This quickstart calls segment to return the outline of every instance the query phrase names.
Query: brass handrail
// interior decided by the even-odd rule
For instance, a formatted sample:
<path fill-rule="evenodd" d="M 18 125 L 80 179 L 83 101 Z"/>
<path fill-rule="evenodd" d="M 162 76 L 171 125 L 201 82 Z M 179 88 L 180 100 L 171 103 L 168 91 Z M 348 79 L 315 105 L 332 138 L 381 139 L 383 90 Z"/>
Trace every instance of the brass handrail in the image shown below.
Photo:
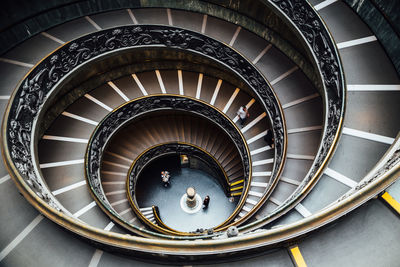
<path fill-rule="evenodd" d="M 171 144 L 181 144 L 193 147 L 201 151 L 206 154 L 216 163 L 217 163 L 220 169 L 224 174 L 225 181 L 229 186 L 229 181 L 227 176 L 223 168 L 215 157 L 212 156 L 209 152 L 198 146 L 184 142 L 169 142 L 167 143 L 163 143 L 155 145 L 145 150 L 138 156 L 136 158 L 131 165 L 128 172 L 126 184 L 126 195 L 129 201 L 131 207 L 134 212 L 140 219 L 142 221 L 148 226 L 153 229 L 159 232 L 164 234 L 168 234 L 184 236 L 194 236 L 202 234 L 200 233 L 193 233 L 178 231 L 173 229 L 169 227 L 164 227 L 165 224 L 163 223 L 159 226 L 151 222 L 147 217 L 143 215 L 136 203 L 131 192 L 130 183 L 132 170 L 138 161 L 149 151 L 161 146 Z M 140 169 L 138 174 L 140 176 Z"/>
<path fill-rule="evenodd" d="M 322 82 L 325 119 L 322 132 L 322 138 L 317 153 L 308 173 L 294 192 L 281 204 L 271 213 L 257 219 L 255 223 L 261 227 L 268 224 L 277 219 L 292 209 L 305 198 L 318 181 L 337 147 L 340 138 L 343 125 L 346 97 L 347 92 L 344 74 L 341 63 L 340 55 L 328 28 L 323 20 L 308 1 L 294 3 L 290 0 L 259 0 L 274 9 L 287 19 L 288 23 L 298 28 L 299 33 L 310 50 L 319 52 L 312 54 L 315 60 L 315 66 L 318 68 Z M 326 31 L 312 39 L 306 37 L 311 34 L 316 35 L 310 26 L 314 24 Z M 308 16 L 306 12 L 311 12 L 314 16 Z M 303 21 L 300 17 L 305 17 L 308 21 Z M 300 12 L 301 13 L 306 13 L 299 17 Z M 298 8 L 298 13 L 293 9 Z"/>
<path fill-rule="evenodd" d="M 11 103 L 6 111 L 3 123 L 2 140 L 2 152 L 11 176 L 26 199 L 33 204 L 36 208 L 54 221 L 62 225 L 66 228 L 90 240 L 108 245 L 114 248 L 118 248 L 124 251 L 134 250 L 152 254 L 159 253 L 160 256 L 166 254 L 177 257 L 183 254 L 188 256 L 207 253 L 212 254 L 219 254 L 223 252 L 231 253 L 240 250 L 271 246 L 277 243 L 288 240 L 293 237 L 301 235 L 298 231 L 310 231 L 314 228 L 309 225 L 316 222 L 323 226 L 322 218 L 318 221 L 310 221 L 314 215 L 301 221 L 300 225 L 292 225 L 288 228 L 282 228 L 270 230 L 268 236 L 262 230 L 261 232 L 224 240 L 213 240 L 193 243 L 193 242 L 158 241 L 137 237 L 127 236 L 115 233 L 106 232 L 87 225 L 58 211 L 54 206 L 50 205 L 46 198 L 40 197 L 36 194 L 38 191 L 32 189 L 24 180 L 26 176 L 21 174 L 19 169 L 12 162 L 6 138 L 7 134 L 7 128 Z M 370 197 L 383 187 L 388 185 L 396 179 L 395 175 L 398 174 L 398 167 L 389 170 L 378 179 L 361 189 L 358 193 L 362 192 L 366 194 Z M 330 207 L 329 212 L 317 213 L 325 218 L 327 224 L 332 214 L 340 215 L 340 209 L 353 208 L 350 204 L 360 201 L 361 197 L 359 194 L 353 194 L 340 203 L 342 206 L 335 206 L 336 210 L 334 210 Z M 332 153 L 338 137 L 337 131 L 334 138 L 335 144 L 329 148 L 328 155 Z M 343 79 L 338 81 L 340 85 L 344 84 Z M 15 99 L 16 90 L 14 92 L 11 100 Z M 220 251 L 214 253 L 210 248 Z M 323 80 L 321 69 L 318 68 Z M 343 107 L 341 110 L 341 117 L 343 114 Z M 332 44 L 332 39 L 327 41 Z M 343 75 L 341 69 L 339 75 Z M 334 52 L 338 53 L 333 47 Z"/>
<path fill-rule="evenodd" d="M 180 231 L 175 231 L 177 230 L 171 228 L 165 224 L 162 220 L 160 216 L 159 208 L 158 207 L 153 205 L 152 208 L 152 209 L 154 216 L 155 219 L 157 224 L 159 224 L 159 226 L 172 232 L 178 232 Z"/>
<path fill-rule="evenodd" d="M 377 195 L 397 180 L 400 175 L 400 133 L 391 147 L 382 160 L 378 163 L 379 167 L 370 172 L 368 176 L 370 179 L 358 187 L 358 190 L 324 209 L 301 220 L 284 226 L 266 230 L 259 231 L 231 238 L 197 241 L 158 240 L 121 234 L 102 230 L 88 225 L 87 224 L 65 215 L 48 206 L 43 200 L 33 194 L 29 193 L 30 188 L 22 180 L 15 176 L 11 176 L 26 199 L 47 216 L 59 223 L 73 232 L 77 233 L 89 240 L 106 244 L 114 249 L 118 249 L 125 252 L 134 251 L 149 253 L 154 257 L 158 256 L 161 261 L 166 255 L 172 260 L 176 260 L 184 255 L 188 256 L 187 262 L 196 261 L 203 258 L 204 252 L 211 256 L 222 255 L 235 252 L 246 251 L 247 255 L 253 250 L 270 248 L 278 246 L 318 229 L 319 228 L 330 223 L 351 211 Z M 242 227 L 242 232 L 247 230 Z"/>
<path fill-rule="evenodd" d="M 209 152 L 205 149 L 197 145 L 186 142 L 177 141 L 175 142 L 168 142 L 160 143 L 156 145 L 154 145 L 142 151 L 136 158 L 132 163 L 128 171 L 128 177 L 127 181 L 129 181 L 129 174 L 134 166 L 138 160 L 142 157 L 149 151 L 158 147 L 165 145 L 171 144 L 175 144 L 179 145 L 180 144 L 190 146 L 195 148 L 207 155 L 209 157 L 216 163 L 223 174 L 226 185 L 227 186 L 223 185 L 224 188 L 228 188 L 228 189 L 225 190 L 229 190 L 229 186 L 230 184 L 229 179 L 224 168 L 222 166 L 220 162 Z M 129 189 L 129 187 L 126 188 Z"/>
<path fill-rule="evenodd" d="M 201 100 L 185 96 L 170 94 L 154 94 L 156 95 L 144 96 L 134 99 L 123 104 L 113 110 L 97 125 L 90 138 L 88 144 L 85 157 L 85 177 L 90 191 L 95 200 L 103 210 L 110 218 L 115 219 L 124 227 L 129 230 L 136 232 L 136 227 L 125 220 L 112 208 L 105 195 L 101 183 L 101 179 L 96 182 L 92 181 L 93 177 L 101 177 L 99 172 L 102 153 L 102 147 L 106 146 L 109 141 L 115 133 L 117 129 L 119 129 L 125 124 L 133 120 L 137 115 L 132 117 L 125 115 L 122 111 L 133 111 L 131 108 L 138 105 L 143 108 L 135 110 L 139 115 L 143 112 L 153 112 L 155 109 L 151 107 L 151 103 L 160 103 L 171 107 L 178 108 L 179 101 L 185 101 L 198 105 L 197 110 L 185 110 L 188 112 L 197 113 L 201 116 L 200 109 L 202 106 L 206 107 L 208 116 L 212 115 L 211 111 L 226 121 L 225 127 L 229 126 L 234 130 L 230 134 L 227 129 L 222 129 L 232 138 L 232 134 L 238 135 L 240 139 L 240 144 L 233 142 L 236 146 L 243 145 L 243 151 L 238 150 L 244 162 L 244 157 L 249 160 L 243 165 L 249 169 L 246 187 L 244 189 L 238 204 L 231 214 L 222 224 L 228 224 L 238 214 L 245 203 L 252 177 L 252 166 L 249 148 L 242 133 L 233 121 L 225 114 L 221 111 L 207 103 Z M 139 217 L 150 226 L 153 224 L 138 212 Z M 165 234 L 174 234 L 165 230 L 153 225 L 154 228 Z M 117 125 L 114 117 L 118 118 L 122 118 Z M 95 165 L 92 161 L 90 157 L 97 158 Z M 104 131 L 104 123 L 109 128 Z M 177 235 L 185 235 L 182 233 L 177 233 Z M 96 170 L 93 170 L 92 163 Z M 223 120 L 218 120 L 220 124 Z M 97 140 L 102 139 L 102 143 Z M 166 108 L 161 106 L 157 108 Z M 100 138 L 99 135 L 105 135 Z M 195 234 L 187 234 L 189 236 Z M 215 229 L 218 229 L 218 225 Z M 239 140 L 234 141 L 239 142 Z"/>

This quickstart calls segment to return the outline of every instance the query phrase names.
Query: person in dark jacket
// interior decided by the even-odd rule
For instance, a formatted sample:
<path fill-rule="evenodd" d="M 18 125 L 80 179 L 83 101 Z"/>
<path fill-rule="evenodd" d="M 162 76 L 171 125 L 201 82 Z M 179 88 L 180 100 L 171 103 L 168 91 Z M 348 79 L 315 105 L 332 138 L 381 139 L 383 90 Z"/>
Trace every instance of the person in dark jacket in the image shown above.
<path fill-rule="evenodd" d="M 241 126 L 243 126 L 245 123 L 247 119 L 250 115 L 246 107 L 247 106 L 241 106 L 237 112 L 237 114 L 239 118 Z"/>
<path fill-rule="evenodd" d="M 203 205 L 203 209 L 207 209 L 209 204 L 210 198 L 208 195 L 204 198 Z"/>
<path fill-rule="evenodd" d="M 274 148 L 274 140 L 273 133 L 271 129 L 269 129 L 268 128 L 267 133 L 264 137 L 265 142 L 272 148 Z"/>

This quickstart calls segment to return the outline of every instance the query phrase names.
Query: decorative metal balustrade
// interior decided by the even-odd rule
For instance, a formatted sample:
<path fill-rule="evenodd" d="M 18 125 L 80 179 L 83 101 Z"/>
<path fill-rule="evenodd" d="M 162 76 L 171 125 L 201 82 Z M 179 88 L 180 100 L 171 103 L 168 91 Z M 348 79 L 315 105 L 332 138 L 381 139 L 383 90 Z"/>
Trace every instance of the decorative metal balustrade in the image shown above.
<path fill-rule="evenodd" d="M 127 124 L 145 115 L 159 111 L 170 111 L 168 110 L 180 111 L 197 115 L 215 124 L 229 136 L 236 148 L 241 158 L 243 166 L 243 173 L 246 184 L 251 183 L 251 162 L 249 150 L 245 140 L 239 129 L 235 125 L 228 117 L 205 102 L 191 98 L 177 95 L 162 94 L 143 97 L 125 103 L 108 114 L 98 125 L 94 131 L 89 141 L 85 159 L 86 173 L 86 178 L 95 199 L 107 214 L 123 226 L 130 230 L 140 230 L 125 220 L 113 209 L 106 196 L 102 187 L 100 169 L 103 153 L 106 149 L 108 143 L 113 136 Z M 236 209 L 227 220 L 232 220 L 244 204 L 245 200 L 247 196 L 248 188 L 246 188 Z M 132 192 L 134 188 L 134 182 L 133 178 L 129 180 L 129 192 Z M 140 163 L 145 163 L 150 154 L 146 154 L 147 157 L 141 159 Z M 156 149 L 149 152 L 157 153 L 161 151 Z M 171 149 L 171 146 L 163 146 L 167 150 Z M 189 149 L 185 145 L 182 149 Z M 135 175 L 136 171 L 129 174 Z"/>
<path fill-rule="evenodd" d="M 275 157 L 271 180 L 277 179 L 282 169 L 285 159 L 286 148 L 285 139 L 286 134 L 282 111 L 274 92 L 255 67 L 238 53 L 224 44 L 213 39 L 191 31 L 166 26 L 143 25 L 139 26 L 127 26 L 101 31 L 84 36 L 61 47 L 43 60 L 29 72 L 13 95 L 6 113 L 5 130 L 6 142 L 4 142 L 11 168 L 16 175 L 26 181 L 39 197 L 54 208 L 62 209 L 61 206 L 44 185 L 36 162 L 34 145 L 37 140 L 36 132 L 37 128 L 37 118 L 46 111 L 41 109 L 47 100 L 57 94 L 57 85 L 82 66 L 91 61 L 116 51 L 137 47 L 152 46 L 173 48 L 201 55 L 210 58 L 228 68 L 248 85 L 260 99 L 270 119 L 273 123 L 273 130 L 275 138 Z"/>
<path fill-rule="evenodd" d="M 179 143 L 163 143 L 152 147 L 143 152 L 132 164 L 128 172 L 127 185 L 127 196 L 134 212 L 145 224 L 154 229 L 166 234 L 170 233 L 181 234 L 190 234 L 188 233 L 183 233 L 172 229 L 168 227 L 161 221 L 158 207 L 156 208 L 158 212 L 154 212 L 158 224 L 157 226 L 145 217 L 140 211 L 136 198 L 136 184 L 142 172 L 150 162 L 158 158 L 168 155 L 187 155 L 190 161 L 191 158 L 196 158 L 206 163 L 208 168 L 224 190 L 227 196 L 229 192 L 229 180 L 223 168 L 215 158 L 211 154 L 199 147 L 191 144 L 178 142 Z M 248 184 L 248 177 L 246 177 L 245 184 Z M 154 205 L 152 210 L 154 211 Z"/>
<path fill-rule="evenodd" d="M 199 147 L 192 144 L 179 142 L 175 143 L 165 143 L 154 146 L 145 151 L 134 161 L 129 170 L 127 183 L 130 196 L 133 200 L 135 195 L 137 180 L 141 173 L 146 166 L 153 160 L 157 158 L 171 154 L 186 155 L 190 158 L 191 157 L 195 157 L 205 162 L 213 175 L 214 179 L 215 177 L 224 190 L 226 195 L 229 196 L 229 181 L 227 175 L 217 159 L 216 159 L 209 153 L 203 149 Z"/>
<path fill-rule="evenodd" d="M 184 258 L 186 262 L 204 261 L 212 259 L 218 261 L 228 256 L 232 259 L 246 255 L 263 251 L 267 248 L 290 244 L 292 240 L 331 222 L 375 196 L 396 180 L 399 174 L 399 137 L 390 150 L 380 163 L 380 167 L 370 174 L 352 191 L 325 209 L 297 222 L 269 230 L 260 230 L 250 235 L 244 234 L 234 238 L 213 240 L 194 241 L 162 240 L 162 241 L 101 231 L 90 227 L 58 211 L 60 206 L 47 190 L 41 178 L 34 155 L 36 142 L 35 123 L 41 108 L 60 80 L 82 64 L 109 52 L 130 47 L 149 45 L 180 49 L 211 57 L 231 68 L 250 85 L 267 109 L 269 117 L 274 122 L 274 132 L 277 150 L 276 159 L 282 163 L 285 149 L 284 139 L 285 133 L 280 107 L 275 106 L 273 93 L 267 85 L 259 86 L 263 80 L 256 71 L 227 47 L 212 40 L 188 31 L 167 27 L 130 26 L 102 31 L 81 38 L 64 46 L 42 61 L 22 82 L 11 98 L 11 103 L 7 109 L 3 126 L 3 151 L 13 178 L 26 198 L 47 216 L 60 224 L 92 241 L 102 244 L 104 248 L 125 253 L 135 252 L 138 257 L 157 257 L 161 260 L 168 256 L 171 261 Z M 306 0 L 259 0 L 272 9 L 290 25 L 307 47 L 313 59 L 323 87 L 323 98 L 325 106 L 325 121 L 321 143 L 317 155 L 307 176 L 293 195 L 277 210 L 271 215 L 239 228 L 242 233 L 258 229 L 294 207 L 311 189 L 316 183 L 333 152 L 337 143 L 343 122 L 345 99 L 345 85 L 340 59 L 333 40 L 323 22 Z"/>
<path fill-rule="evenodd" d="M 344 76 L 339 55 L 335 43 L 332 38 L 324 23 L 317 13 L 307 1 L 299 0 L 271 0 L 269 1 L 262 1 L 272 8 L 282 17 L 286 19 L 287 23 L 297 30 L 303 42 L 309 49 L 310 53 L 314 59 L 322 82 L 323 90 L 323 96 L 325 115 L 321 141 L 315 158 L 308 172 L 302 182 L 290 196 L 271 213 L 250 224 L 255 226 L 250 229 L 255 229 L 272 222 L 293 208 L 308 194 L 319 179 L 329 160 L 332 156 L 338 142 L 342 127 L 344 117 L 346 88 L 344 80 Z"/>

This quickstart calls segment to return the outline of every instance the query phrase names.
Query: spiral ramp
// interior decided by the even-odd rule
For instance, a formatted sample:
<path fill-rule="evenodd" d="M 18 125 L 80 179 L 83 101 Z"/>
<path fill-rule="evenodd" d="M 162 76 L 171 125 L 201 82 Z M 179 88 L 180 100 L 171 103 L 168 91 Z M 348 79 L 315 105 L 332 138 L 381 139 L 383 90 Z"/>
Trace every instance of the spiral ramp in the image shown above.
<path fill-rule="evenodd" d="M 110 112 L 125 102 L 148 95 L 169 94 L 198 99 L 224 113 L 239 129 L 248 145 L 252 162 L 252 178 L 245 204 L 237 215 L 237 220 L 250 212 L 266 192 L 274 161 L 274 148 L 266 145 L 263 137 L 271 126 L 263 106 L 246 90 L 221 78 L 197 72 L 177 69 L 159 69 L 134 73 L 102 84 L 78 99 L 64 110 L 47 129 L 38 145 L 38 155 L 41 171 L 48 187 L 59 202 L 76 218 L 92 226 L 112 232 L 130 234 L 127 230 L 110 220 L 92 198 L 85 181 L 84 159 L 88 141 L 99 122 Z M 0 70 L 2 74 L 0 103 L 4 113 L 10 95 L 17 84 L 36 63 L 60 45 L 86 34 L 122 25 L 143 24 L 169 25 L 189 29 L 216 39 L 232 47 L 253 63 L 269 82 L 281 103 L 287 126 L 287 145 L 286 162 L 279 180 L 265 202 L 245 224 L 255 222 L 279 209 L 301 184 L 312 164 L 320 144 L 323 125 L 323 102 L 319 92 L 299 67 L 273 45 L 238 25 L 210 16 L 191 12 L 160 8 L 112 11 L 83 17 L 65 23 L 34 36 L 3 55 L 0 60 Z M 261 229 L 272 229 L 299 221 L 321 211 L 350 190 L 356 187 L 388 150 L 398 134 L 399 94 L 400 79 L 385 52 L 370 30 L 348 6 L 340 1 L 311 1 L 331 32 L 340 53 L 347 85 L 346 112 L 343 131 L 335 152 L 324 173 L 311 191 L 292 209 L 271 222 L 260 225 Z M 396 266 L 399 243 L 396 237 L 400 231 L 397 214 L 381 196 L 370 200 L 360 207 L 330 225 L 274 250 L 264 251 L 261 256 L 220 264 L 259 266 L 282 266 L 301 265 L 301 257 L 308 266 Z M 156 265 L 105 251 L 78 238 L 41 215 L 22 198 L 2 163 L 0 180 L 1 212 L 0 266 L 79 266 Z M 103 188 L 112 205 L 119 214 L 139 227 L 146 228 L 132 210 L 126 198 L 125 183 L 129 167 L 135 158 L 145 149 L 156 144 L 172 141 L 192 143 L 207 150 L 221 163 L 232 183 L 241 179 L 242 166 L 234 150 L 224 144 L 224 139 L 215 141 L 204 123 L 197 123 L 183 116 L 180 122 L 169 123 L 160 119 L 155 123 L 143 121 L 141 126 L 134 129 L 135 135 L 128 134 L 111 145 L 103 158 Z M 241 105 L 247 105 L 250 116 L 243 128 L 239 125 L 236 112 Z M 385 191 L 400 201 L 399 185 L 395 183 Z M 157 263 L 182 265 L 186 262 L 170 262 L 166 259 Z"/>

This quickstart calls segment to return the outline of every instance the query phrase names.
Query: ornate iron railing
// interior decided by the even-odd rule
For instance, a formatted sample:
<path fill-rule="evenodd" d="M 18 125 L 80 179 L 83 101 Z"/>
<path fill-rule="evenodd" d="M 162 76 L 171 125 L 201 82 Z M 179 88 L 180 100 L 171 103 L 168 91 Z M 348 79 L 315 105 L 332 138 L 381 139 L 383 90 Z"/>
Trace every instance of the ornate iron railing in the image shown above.
<path fill-rule="evenodd" d="M 6 114 L 6 149 L 9 153 L 9 161 L 18 176 L 25 180 L 40 198 L 54 208 L 61 209 L 68 214 L 52 195 L 50 191 L 44 186 L 35 156 L 35 148 L 37 125 L 37 120 L 44 112 L 41 108 L 47 100 L 52 98 L 57 92 L 57 85 L 77 69 L 89 62 L 107 54 L 124 49 L 130 49 L 135 47 L 152 46 L 166 47 L 184 50 L 191 53 L 196 53 L 211 58 L 230 69 L 253 89 L 263 104 L 273 124 L 273 129 L 275 137 L 275 156 L 274 165 L 271 177 L 277 179 L 282 169 L 285 160 L 286 146 L 284 141 L 286 135 L 283 115 L 278 101 L 275 94 L 259 72 L 236 51 L 213 39 L 190 31 L 165 26 L 147 25 L 127 26 L 96 32 L 80 38 L 61 47 L 43 60 L 29 72 L 11 98 L 10 105 Z"/>
<path fill-rule="evenodd" d="M 107 198 L 103 190 L 101 182 L 101 173 L 100 173 L 102 157 L 109 141 L 115 134 L 127 124 L 147 114 L 159 111 L 165 111 L 172 110 L 185 112 L 198 115 L 215 124 L 226 133 L 233 142 L 242 160 L 244 180 L 247 185 L 251 183 L 251 162 L 249 150 L 245 140 L 239 129 L 228 117 L 205 102 L 191 98 L 177 95 L 162 94 L 138 98 L 122 105 L 111 112 L 100 122 L 94 131 L 89 141 L 86 153 L 85 162 L 86 170 L 85 175 L 91 190 L 95 199 L 107 214 L 118 222 L 127 229 L 135 231 L 137 227 L 124 220 L 112 207 Z M 227 220 L 231 220 L 239 212 L 245 201 L 248 191 L 248 187 L 246 187 L 241 199 L 233 213 Z M 129 186 L 129 192 L 134 188 Z M 154 153 L 158 150 L 150 150 Z M 167 145 L 165 148 L 170 149 Z M 157 230 L 163 231 L 162 228 Z M 176 233 L 182 235 L 184 233 Z"/>
<path fill-rule="evenodd" d="M 72 56 L 62 64 L 66 66 L 61 68 L 57 57 L 52 58 L 53 64 L 48 57 L 41 63 L 44 68 L 33 71 L 26 77 L 12 97 L 10 105 L 7 110 L 3 127 L 3 148 L 4 154 L 7 158 L 7 164 L 18 186 L 28 200 L 50 218 L 89 239 L 102 243 L 106 247 L 128 253 L 134 251 L 147 255 L 158 256 L 161 260 L 167 255 L 172 260 L 179 260 L 186 256 L 186 262 L 221 258 L 229 254 L 231 257 L 245 255 L 289 242 L 340 217 L 363 203 L 383 190 L 398 178 L 399 172 L 399 162 L 398 137 L 395 143 L 394 151 L 387 161 L 382 161 L 383 166 L 354 192 L 326 209 L 295 223 L 269 230 L 262 230 L 256 233 L 216 241 L 212 240 L 204 241 L 194 245 L 193 242 L 161 241 L 157 242 L 143 238 L 102 231 L 89 227 L 82 223 L 53 209 L 53 202 L 48 195 L 39 194 L 43 186 L 38 179 L 37 170 L 32 172 L 32 168 L 37 168 L 31 154 L 35 137 L 32 132 L 34 118 L 36 118 L 40 107 L 53 85 L 69 72 L 72 67 L 100 54 L 99 49 L 96 55 L 92 55 L 90 48 L 84 46 L 73 48 L 70 42 L 71 51 L 85 60 L 74 61 Z M 298 33 L 312 54 L 324 87 L 324 99 L 326 108 L 322 142 L 315 160 L 310 171 L 297 191 L 272 217 L 283 213 L 298 202 L 314 185 L 334 150 L 341 130 L 344 111 L 345 89 L 343 74 L 338 54 L 334 42 L 324 24 L 306 0 L 264 0 L 265 4 L 270 6 L 286 20 Z M 254 229 L 268 223 L 268 217 L 241 228 L 243 232 Z M 180 46 L 160 42 L 156 45 L 175 47 L 179 49 L 185 49 Z M 186 40 L 184 33 L 175 33 L 174 39 Z M 87 38 L 86 41 L 92 43 L 88 46 L 92 48 L 98 40 Z M 107 52 L 109 48 L 97 46 Z M 46 84 L 50 84 L 49 88 L 42 89 Z M 115 49 L 127 47 L 119 46 Z M 121 36 L 116 32 L 116 37 Z M 269 114 L 272 119 L 274 114 Z M 64 53 L 69 51 L 65 48 Z M 212 55 L 215 50 L 211 49 Z"/>
<path fill-rule="evenodd" d="M 210 153 L 199 147 L 191 144 L 179 142 L 178 143 L 172 142 L 174 143 L 164 143 L 151 147 L 138 156 L 131 166 L 128 172 L 127 185 L 127 197 L 134 212 L 146 225 L 164 234 L 169 234 L 171 230 L 176 233 L 181 234 L 186 234 L 178 231 L 173 230 L 169 227 L 164 227 L 164 223 L 160 224 L 160 226 L 154 224 L 142 214 L 138 206 L 135 193 L 137 181 L 141 173 L 148 164 L 154 160 L 160 157 L 173 154 L 177 154 L 179 155 L 184 154 L 191 158 L 195 157 L 206 163 L 208 167 L 213 174 L 214 178 L 216 178 L 228 197 L 229 189 L 229 180 L 223 168 L 215 158 Z M 157 214 L 159 217 L 159 212 L 157 207 Z"/>
<path fill-rule="evenodd" d="M 201 160 L 205 162 L 213 174 L 213 177 L 217 179 L 224 190 L 226 195 L 228 196 L 229 188 L 229 180 L 223 168 L 218 161 L 209 153 L 203 149 L 195 145 L 187 143 L 177 142 L 173 142 L 171 143 L 166 143 L 160 144 L 150 148 L 142 153 L 133 163 L 130 168 L 128 174 L 128 179 L 127 183 L 128 187 L 128 192 L 133 199 L 135 194 L 137 180 L 144 168 L 153 160 L 160 157 L 170 154 L 187 155 L 190 157 L 196 157 Z"/>
<path fill-rule="evenodd" d="M 247 83 L 261 99 L 273 124 L 275 139 L 276 153 L 272 176 L 278 177 L 280 171 L 284 162 L 285 144 L 285 127 L 282 112 L 278 101 L 273 91 L 257 70 L 237 52 L 225 45 L 211 38 L 190 31 L 164 26 L 128 26 L 96 32 L 80 38 L 61 47 L 43 60 L 29 72 L 11 98 L 5 121 L 6 150 L 9 151 L 9 162 L 16 174 L 26 181 L 42 200 L 56 208 L 61 206 L 46 188 L 41 180 L 41 174 L 37 167 L 34 143 L 38 141 L 35 132 L 37 119 L 42 111 L 41 106 L 57 92 L 57 85 L 70 74 L 84 64 L 101 56 L 116 51 L 135 47 L 152 46 L 175 48 L 202 55 L 215 60 L 229 68 Z"/>
<path fill-rule="evenodd" d="M 325 113 L 321 142 L 313 162 L 308 172 L 302 182 L 291 195 L 270 214 L 258 217 L 251 225 L 260 227 L 272 222 L 296 206 L 311 190 L 321 176 L 336 147 L 341 131 L 345 108 L 345 89 L 344 76 L 341 65 L 340 58 L 333 40 L 321 19 L 309 3 L 301 0 L 260 0 L 275 10 L 282 17 L 286 19 L 287 23 L 297 30 L 305 45 L 309 47 L 311 54 L 315 61 L 315 65 L 319 72 L 321 78 L 323 89 L 323 97 Z M 250 216 L 256 213 L 271 194 L 278 181 L 271 179 L 271 184 L 268 191 L 259 202 L 248 214 Z M 236 221 L 237 225 L 241 224 L 249 217 Z"/>
<path fill-rule="evenodd" d="M 345 83 L 344 76 L 339 55 L 335 43 L 332 38 L 324 23 L 317 13 L 307 1 L 299 0 L 270 0 L 268 1 L 262 0 L 274 9 L 291 25 L 297 30 L 303 41 L 308 47 L 317 67 L 322 81 L 324 106 L 325 111 L 324 126 L 322 132 L 322 136 L 319 148 L 314 160 L 308 172 L 302 182 L 290 196 L 270 214 L 262 217 L 251 224 L 257 227 L 260 227 L 269 223 L 278 218 L 293 208 L 308 194 L 319 179 L 328 162 L 332 156 L 338 142 L 341 132 L 344 117 L 346 88 Z"/>

